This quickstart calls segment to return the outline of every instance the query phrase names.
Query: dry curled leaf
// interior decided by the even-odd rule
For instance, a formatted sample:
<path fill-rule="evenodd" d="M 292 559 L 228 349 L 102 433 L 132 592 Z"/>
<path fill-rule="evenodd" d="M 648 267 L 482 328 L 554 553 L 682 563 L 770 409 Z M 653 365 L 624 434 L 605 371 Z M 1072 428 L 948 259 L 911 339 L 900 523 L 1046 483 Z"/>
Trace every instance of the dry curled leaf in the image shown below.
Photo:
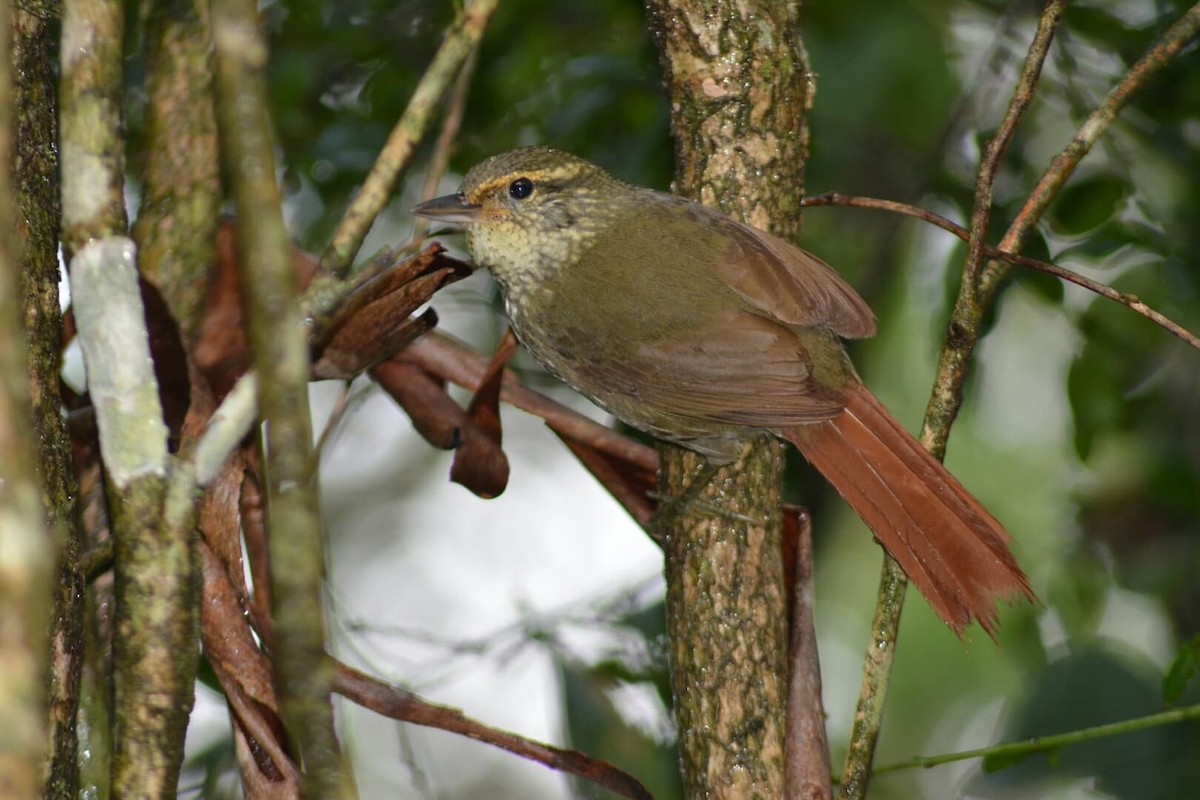
<path fill-rule="evenodd" d="M 440 449 L 452 449 L 458 446 L 462 429 L 466 422 L 466 413 L 447 393 L 445 383 L 418 366 L 396 359 L 391 359 L 374 366 L 370 372 L 372 377 L 407 413 L 417 431 L 432 445 Z"/>
<path fill-rule="evenodd" d="M 468 407 L 465 424 L 461 433 L 461 441 L 456 450 L 450 474 L 451 480 L 463 485 L 479 496 L 487 498 L 496 497 L 505 490 L 509 474 L 509 464 L 502 448 L 502 430 L 499 409 L 501 386 L 506 364 L 516 350 L 517 340 L 510 330 L 502 340 L 491 360 Z"/>
<path fill-rule="evenodd" d="M 205 655 L 216 675 L 229 704 L 234 731 L 240 770 L 247 787 L 254 787 L 256 792 L 247 796 L 288 798 L 299 796 L 299 770 L 287 752 L 286 737 L 273 681 L 270 661 L 254 639 L 246 615 L 246 610 L 222 560 L 203 541 L 197 547 L 200 564 L 201 586 L 201 634 Z"/>
<path fill-rule="evenodd" d="M 390 357 L 416 338 L 431 329 L 436 322 L 436 316 L 431 312 L 412 318 L 413 312 L 428 301 L 437 290 L 470 275 L 472 269 L 463 262 L 445 255 L 442 246 L 434 242 L 417 254 L 387 268 L 364 282 L 341 301 L 314 344 L 313 375 L 317 378 L 349 379 Z"/>

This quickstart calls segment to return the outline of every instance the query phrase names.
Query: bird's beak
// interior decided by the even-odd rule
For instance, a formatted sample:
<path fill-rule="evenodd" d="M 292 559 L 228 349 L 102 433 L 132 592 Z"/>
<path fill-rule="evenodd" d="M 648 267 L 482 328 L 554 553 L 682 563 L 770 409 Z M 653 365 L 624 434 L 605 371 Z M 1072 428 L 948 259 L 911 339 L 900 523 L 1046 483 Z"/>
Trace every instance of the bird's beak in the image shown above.
<path fill-rule="evenodd" d="M 435 221 L 447 223 L 468 224 L 478 220 L 482 212 L 482 206 L 468 203 L 461 194 L 453 194 L 431 199 L 412 208 L 410 213 Z"/>

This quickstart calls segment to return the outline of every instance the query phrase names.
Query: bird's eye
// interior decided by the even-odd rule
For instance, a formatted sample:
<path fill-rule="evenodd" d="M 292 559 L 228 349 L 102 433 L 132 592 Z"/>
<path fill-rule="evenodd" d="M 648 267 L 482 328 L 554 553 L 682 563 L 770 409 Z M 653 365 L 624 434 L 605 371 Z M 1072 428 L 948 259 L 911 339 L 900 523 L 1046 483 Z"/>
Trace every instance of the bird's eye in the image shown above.
<path fill-rule="evenodd" d="M 534 186 L 532 180 L 522 177 L 511 182 L 508 187 L 509 196 L 517 200 L 522 200 L 528 197 L 532 193 Z"/>

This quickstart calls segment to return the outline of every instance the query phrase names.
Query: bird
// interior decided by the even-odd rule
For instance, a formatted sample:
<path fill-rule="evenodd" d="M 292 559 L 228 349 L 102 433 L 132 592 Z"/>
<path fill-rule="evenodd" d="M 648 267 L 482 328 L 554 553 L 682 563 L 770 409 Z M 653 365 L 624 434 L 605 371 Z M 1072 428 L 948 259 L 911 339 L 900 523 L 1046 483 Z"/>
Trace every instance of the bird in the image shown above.
<path fill-rule="evenodd" d="M 877 327 L 870 307 L 830 265 L 797 246 L 685 198 L 623 182 L 587 160 L 555 148 L 525 147 L 494 155 L 468 170 L 458 191 L 414 206 L 415 215 L 461 227 L 474 265 L 489 270 L 501 290 L 512 329 L 529 353 L 553 374 L 631 427 L 701 454 L 711 470 L 737 460 L 747 439 L 766 434 L 787 439 L 833 485 L 925 596 L 934 612 L 960 636 L 974 619 L 993 638 L 998 624 L 997 599 L 1036 599 L 1008 544 L 1009 536 L 1000 522 L 904 429 L 860 380 L 845 350 L 844 340 L 873 336 Z"/>

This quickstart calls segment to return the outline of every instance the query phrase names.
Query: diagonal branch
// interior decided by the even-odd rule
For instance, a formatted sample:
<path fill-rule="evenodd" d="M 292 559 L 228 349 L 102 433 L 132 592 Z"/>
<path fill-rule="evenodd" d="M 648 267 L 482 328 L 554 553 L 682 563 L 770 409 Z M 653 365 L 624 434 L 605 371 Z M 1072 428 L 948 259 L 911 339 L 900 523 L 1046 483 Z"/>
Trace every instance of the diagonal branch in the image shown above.
<path fill-rule="evenodd" d="M 993 187 L 999 163 L 1011 142 L 1018 126 L 1032 102 L 1045 58 L 1066 6 L 1066 0 L 1048 0 L 1039 21 L 1038 27 L 1020 73 L 1018 81 L 996 134 L 985 144 L 976 181 L 976 187 L 970 219 L 971 223 L 963 286 L 974 294 L 984 251 L 992 202 Z"/>
<path fill-rule="evenodd" d="M 1065 184 L 1076 167 L 1100 137 L 1111 125 L 1132 96 L 1200 34 L 1200 2 L 1184 13 L 1128 71 L 1084 122 L 1068 144 L 1053 160 L 1030 194 L 1026 202 L 999 244 L 999 250 L 1018 251 L 1026 237 Z M 994 295 L 1010 270 L 1002 264 L 992 263 L 981 277 L 980 298 L 985 299 Z"/>
<path fill-rule="evenodd" d="M 375 218 L 389 198 L 398 176 L 408 165 L 419 142 L 424 138 L 435 118 L 435 112 L 468 58 L 475 49 L 499 0 L 472 0 L 447 32 L 445 39 L 414 91 L 405 110 L 359 191 L 351 203 L 320 262 L 320 272 L 340 276 L 347 272 Z"/>
<path fill-rule="evenodd" d="M 431 703 L 411 693 L 339 663 L 334 685 L 335 691 L 357 704 L 390 718 L 447 731 L 498 747 L 551 768 L 583 777 L 622 796 L 636 800 L 652 800 L 652 796 L 639 781 L 610 763 L 589 757 L 577 751 L 563 749 L 540 743 L 484 724 L 468 717 L 459 710 Z"/>
<path fill-rule="evenodd" d="M 1135 295 L 1122 292 L 1064 267 L 985 245 L 982 252 L 988 259 L 1022 266 L 1054 276 L 1124 305 L 1136 313 L 1148 319 L 1195 348 L 1200 349 L 1200 337 L 1147 305 Z M 833 206 L 845 206 L 883 210 L 919 218 L 966 241 L 969 236 L 968 230 L 939 214 L 903 202 L 865 197 L 845 195 L 835 192 L 803 198 L 802 204 L 806 207 Z"/>

